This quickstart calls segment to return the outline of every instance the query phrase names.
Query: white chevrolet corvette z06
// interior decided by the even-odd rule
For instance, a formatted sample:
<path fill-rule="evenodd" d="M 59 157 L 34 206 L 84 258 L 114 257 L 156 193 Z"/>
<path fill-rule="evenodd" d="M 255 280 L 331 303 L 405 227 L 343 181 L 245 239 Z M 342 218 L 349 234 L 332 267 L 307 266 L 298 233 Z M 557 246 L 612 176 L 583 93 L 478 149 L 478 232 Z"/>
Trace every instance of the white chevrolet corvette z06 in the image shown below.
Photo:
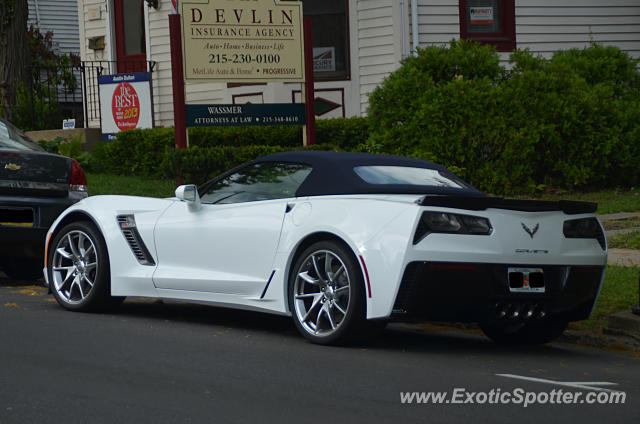
<path fill-rule="evenodd" d="M 304 151 L 272 154 L 244 164 L 200 186 L 186 185 L 176 188 L 175 198 L 163 199 L 123 196 L 94 196 L 69 207 L 52 225 L 46 237 L 45 281 L 59 304 L 70 310 L 88 311 L 119 303 L 127 296 L 161 298 L 291 315 L 299 332 L 313 342 L 327 344 L 344 343 L 358 338 L 389 321 L 427 320 L 477 322 L 489 337 L 502 343 L 544 343 L 560 335 L 569 322 L 589 318 L 603 279 L 607 256 L 605 237 L 592 203 L 513 200 L 486 196 L 439 165 L 411 158 L 355 153 Z"/>

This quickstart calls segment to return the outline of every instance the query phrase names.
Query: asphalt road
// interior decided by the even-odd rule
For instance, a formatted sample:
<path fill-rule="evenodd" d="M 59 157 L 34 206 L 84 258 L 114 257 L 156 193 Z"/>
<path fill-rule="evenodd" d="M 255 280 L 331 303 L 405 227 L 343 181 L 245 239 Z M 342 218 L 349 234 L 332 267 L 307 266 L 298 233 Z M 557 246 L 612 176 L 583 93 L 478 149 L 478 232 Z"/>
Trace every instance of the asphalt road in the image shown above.
<path fill-rule="evenodd" d="M 194 305 L 157 303 L 151 300 L 126 301 L 117 312 L 106 314 L 71 313 L 62 309 L 41 288 L 0 280 L 0 423 L 177 423 L 318 422 L 331 423 L 490 422 L 546 424 L 550 422 L 599 423 L 631 423 L 640 421 L 640 360 L 634 356 L 563 344 L 514 349 L 498 347 L 480 335 L 453 331 L 426 331 L 415 326 L 392 325 L 370 345 L 357 347 L 326 347 L 310 344 L 297 334 L 289 318 Z M 491 391 L 503 393 L 521 389 L 543 398 L 554 391 L 588 394 L 604 392 L 575 387 L 577 382 L 609 382 L 617 385 L 597 386 L 626 392 L 626 403 L 609 405 L 567 404 L 501 404 L 480 403 Z M 477 403 L 402 404 L 400 392 L 443 391 L 450 401 L 456 388 L 468 392 Z M 563 387 L 545 380 L 573 382 Z M 525 380 L 497 375 L 508 374 L 529 378 Z M 467 395 L 459 394 L 457 400 L 470 401 Z"/>

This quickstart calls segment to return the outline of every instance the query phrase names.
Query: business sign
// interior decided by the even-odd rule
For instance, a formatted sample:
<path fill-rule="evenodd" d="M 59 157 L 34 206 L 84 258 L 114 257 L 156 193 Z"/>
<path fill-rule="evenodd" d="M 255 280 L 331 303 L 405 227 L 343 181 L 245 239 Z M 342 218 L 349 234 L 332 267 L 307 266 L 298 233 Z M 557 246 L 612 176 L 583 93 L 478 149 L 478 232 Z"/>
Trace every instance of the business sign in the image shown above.
<path fill-rule="evenodd" d="M 137 128 L 144 129 L 153 127 L 150 82 L 149 73 L 133 73 L 129 74 L 105 75 L 99 77 L 100 102 L 102 137 L 104 141 L 112 141 L 118 132 Z"/>
<path fill-rule="evenodd" d="M 272 103 L 270 104 L 247 104 L 237 105 L 233 104 L 193 105 L 186 105 L 186 119 L 188 127 L 201 126 L 234 126 L 257 125 L 301 125 L 305 124 L 305 105 L 297 103 Z"/>
<path fill-rule="evenodd" d="M 182 20 L 183 59 L 185 80 L 189 82 L 217 81 L 222 82 L 304 82 L 302 2 L 273 0 L 181 0 L 179 4 Z"/>
<path fill-rule="evenodd" d="M 470 7 L 470 23 L 474 25 L 479 25 L 494 24 L 494 14 L 493 7 L 488 6 L 486 7 Z"/>
<path fill-rule="evenodd" d="M 314 72 L 333 72 L 336 70 L 335 49 L 334 47 L 317 47 L 313 49 L 313 62 Z"/>

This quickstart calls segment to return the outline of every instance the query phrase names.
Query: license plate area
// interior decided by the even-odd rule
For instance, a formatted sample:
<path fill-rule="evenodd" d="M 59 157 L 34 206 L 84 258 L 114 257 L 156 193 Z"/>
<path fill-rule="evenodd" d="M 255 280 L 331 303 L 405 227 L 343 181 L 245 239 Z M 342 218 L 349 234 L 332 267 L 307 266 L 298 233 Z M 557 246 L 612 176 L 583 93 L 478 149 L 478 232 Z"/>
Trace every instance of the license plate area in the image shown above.
<path fill-rule="evenodd" d="M 4 207 L 0 209 L 0 226 L 13 226 L 32 227 L 34 223 L 34 210 L 31 208 L 10 208 Z"/>
<path fill-rule="evenodd" d="M 523 293 L 545 293 L 545 279 L 543 270 L 540 268 L 508 268 L 508 283 L 510 292 Z"/>

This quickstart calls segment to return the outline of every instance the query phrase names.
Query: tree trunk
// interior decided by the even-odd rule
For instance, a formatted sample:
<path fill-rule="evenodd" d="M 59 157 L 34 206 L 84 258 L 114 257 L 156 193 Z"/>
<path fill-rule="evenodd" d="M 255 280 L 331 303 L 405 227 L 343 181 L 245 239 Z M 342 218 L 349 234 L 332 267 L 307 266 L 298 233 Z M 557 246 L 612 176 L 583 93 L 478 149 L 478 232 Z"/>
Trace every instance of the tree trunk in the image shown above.
<path fill-rule="evenodd" d="M 11 119 L 11 105 L 15 104 L 16 96 L 16 89 L 21 83 L 27 88 L 29 73 L 28 66 L 30 62 L 30 53 L 28 41 L 28 30 L 27 26 L 28 10 L 27 0 L 0 0 L 0 102 L 1 106 L 0 115 L 7 119 Z"/>

